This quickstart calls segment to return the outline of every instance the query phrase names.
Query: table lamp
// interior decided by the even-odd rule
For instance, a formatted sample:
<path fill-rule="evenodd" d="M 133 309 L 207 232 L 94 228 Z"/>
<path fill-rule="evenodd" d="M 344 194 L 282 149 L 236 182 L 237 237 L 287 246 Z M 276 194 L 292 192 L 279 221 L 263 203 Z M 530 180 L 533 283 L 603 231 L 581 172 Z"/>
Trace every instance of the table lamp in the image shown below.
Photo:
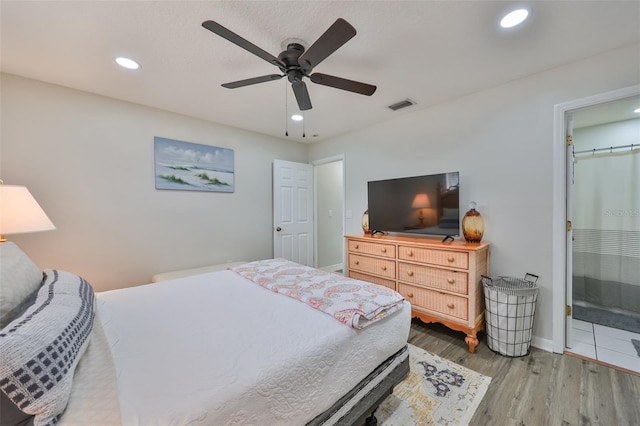
<path fill-rule="evenodd" d="M 26 233 L 43 231 L 56 229 L 55 227 L 27 188 L 23 186 L 11 185 L 3 185 L 0 179 L 0 243 L 6 241 L 3 235 Z"/>

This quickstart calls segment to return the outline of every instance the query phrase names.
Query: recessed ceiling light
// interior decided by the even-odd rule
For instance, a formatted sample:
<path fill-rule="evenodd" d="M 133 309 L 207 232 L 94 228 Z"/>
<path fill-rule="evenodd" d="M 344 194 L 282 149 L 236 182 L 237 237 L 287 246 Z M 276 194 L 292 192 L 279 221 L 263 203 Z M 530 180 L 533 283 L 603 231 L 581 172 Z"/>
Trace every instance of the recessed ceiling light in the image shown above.
<path fill-rule="evenodd" d="M 140 64 L 133 60 L 125 57 L 117 57 L 115 60 L 119 65 L 125 68 L 135 70 L 140 68 Z"/>
<path fill-rule="evenodd" d="M 295 114 L 291 116 L 291 119 L 295 121 L 301 121 L 303 120 L 303 116 L 299 114 Z"/>
<path fill-rule="evenodd" d="M 522 23 L 528 17 L 529 11 L 526 9 L 518 9 L 511 12 L 504 16 L 500 22 L 500 26 L 503 28 L 511 28 L 516 26 Z"/>

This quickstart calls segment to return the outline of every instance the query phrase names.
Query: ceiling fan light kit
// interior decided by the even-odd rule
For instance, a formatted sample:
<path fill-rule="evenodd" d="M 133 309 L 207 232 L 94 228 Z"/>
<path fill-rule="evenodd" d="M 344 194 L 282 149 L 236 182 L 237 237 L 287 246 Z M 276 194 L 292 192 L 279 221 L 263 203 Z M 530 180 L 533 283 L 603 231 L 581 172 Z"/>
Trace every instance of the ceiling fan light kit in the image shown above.
<path fill-rule="evenodd" d="M 339 17 L 307 50 L 299 39 L 289 39 L 286 48 L 276 57 L 214 21 L 208 20 L 201 24 L 204 28 L 278 67 L 283 74 L 271 74 L 222 84 L 223 87 L 233 89 L 246 86 L 280 79 L 286 76 L 291 85 L 299 107 L 302 112 L 313 108 L 306 85 L 302 78 L 307 77 L 314 83 L 368 96 L 372 95 L 376 91 L 376 86 L 335 76 L 319 73 L 311 73 L 314 68 L 349 40 L 355 36 L 357 30 L 345 20 Z"/>

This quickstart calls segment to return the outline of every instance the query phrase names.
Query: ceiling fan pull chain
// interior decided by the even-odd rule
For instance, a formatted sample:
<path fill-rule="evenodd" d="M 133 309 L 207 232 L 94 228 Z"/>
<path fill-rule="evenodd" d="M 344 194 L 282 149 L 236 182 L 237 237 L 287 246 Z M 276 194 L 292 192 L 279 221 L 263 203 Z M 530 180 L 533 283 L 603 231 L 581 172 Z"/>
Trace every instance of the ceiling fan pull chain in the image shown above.
<path fill-rule="evenodd" d="M 286 82 L 284 86 L 285 90 L 284 92 L 285 94 L 285 136 L 288 137 L 288 103 L 287 90 L 287 86 Z"/>
<path fill-rule="evenodd" d="M 303 121 L 303 132 L 302 137 L 304 138 L 306 137 L 305 132 L 305 122 L 306 120 L 305 115 L 305 111 L 302 111 Z"/>

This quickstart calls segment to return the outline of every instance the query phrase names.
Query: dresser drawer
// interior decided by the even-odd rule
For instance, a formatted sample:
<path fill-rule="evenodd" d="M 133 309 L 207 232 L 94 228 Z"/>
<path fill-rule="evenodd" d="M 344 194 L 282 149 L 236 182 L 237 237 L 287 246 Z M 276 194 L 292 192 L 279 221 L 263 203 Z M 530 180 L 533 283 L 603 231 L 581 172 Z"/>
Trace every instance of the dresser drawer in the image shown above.
<path fill-rule="evenodd" d="M 383 276 L 389 278 L 395 279 L 396 274 L 395 267 L 395 261 L 364 256 L 350 253 L 349 256 L 349 269 L 351 270 Z"/>
<path fill-rule="evenodd" d="M 415 262 L 425 263 L 450 267 L 454 267 L 464 269 L 468 269 L 468 253 L 446 250 L 425 248 L 405 246 L 398 246 L 398 258 L 402 260 L 407 260 Z"/>
<path fill-rule="evenodd" d="M 443 269 L 414 264 L 399 262 L 398 267 L 398 279 L 406 282 L 423 286 L 435 289 L 441 289 L 462 294 L 468 294 L 468 274 L 465 272 L 458 272 L 453 270 Z"/>
<path fill-rule="evenodd" d="M 427 309 L 433 311 L 464 320 L 468 320 L 468 300 L 463 297 L 447 294 L 418 287 L 402 283 L 398 283 L 398 292 L 404 296 L 410 303 L 416 307 Z"/>
<path fill-rule="evenodd" d="M 372 242 L 367 242 L 348 240 L 348 251 L 357 253 L 366 254 L 391 258 L 395 259 L 396 256 L 395 245 L 391 244 L 378 243 Z"/>
<path fill-rule="evenodd" d="M 349 277 L 360 280 L 369 282 L 387 287 L 395 291 L 395 281 L 383 278 L 352 271 L 349 272 Z"/>

